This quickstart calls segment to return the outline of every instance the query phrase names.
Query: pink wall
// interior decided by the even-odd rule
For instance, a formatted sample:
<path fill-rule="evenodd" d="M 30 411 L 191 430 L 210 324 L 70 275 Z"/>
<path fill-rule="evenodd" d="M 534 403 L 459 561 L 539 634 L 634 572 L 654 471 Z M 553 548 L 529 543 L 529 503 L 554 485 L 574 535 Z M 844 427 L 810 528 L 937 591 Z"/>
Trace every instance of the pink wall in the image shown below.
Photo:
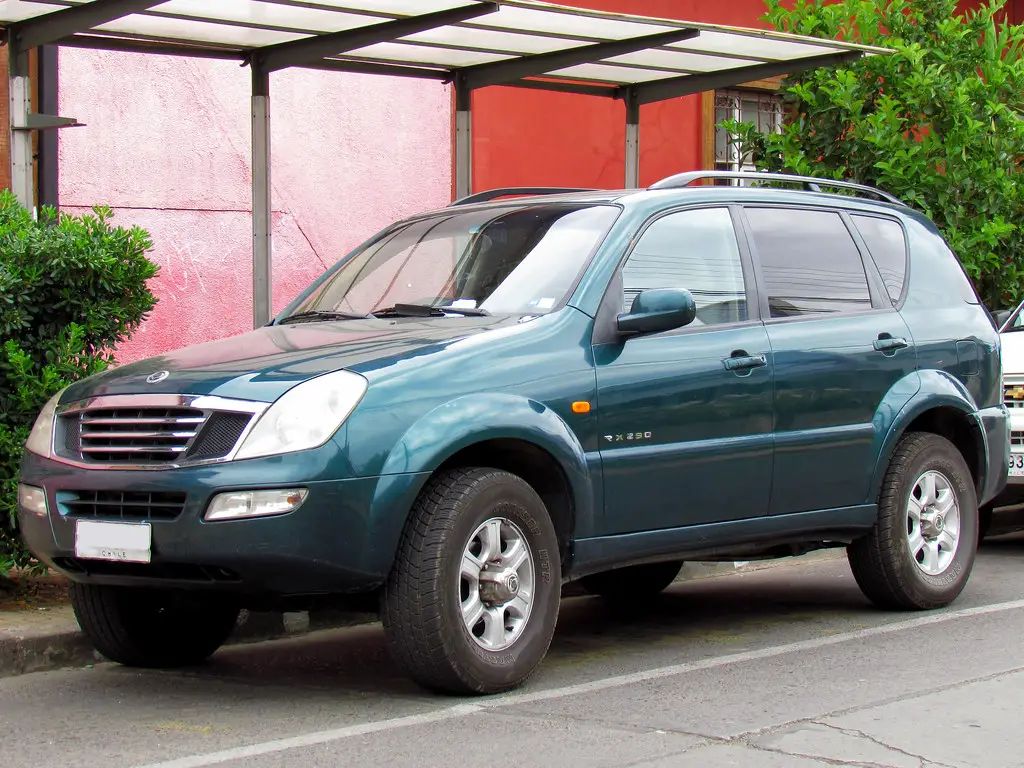
<path fill-rule="evenodd" d="M 142 226 L 152 234 L 156 246 L 149 256 L 162 267 L 152 286 L 160 301 L 147 322 L 119 352 L 119 361 L 127 362 L 179 347 L 239 333 L 251 328 L 251 248 L 249 71 L 232 62 L 205 61 L 159 56 L 62 49 L 60 56 L 60 114 L 75 116 L 88 127 L 63 130 L 60 139 L 60 196 L 62 209 L 79 214 L 98 202 L 114 208 L 116 224 Z M 273 161 L 274 309 L 279 311 L 305 286 L 350 249 L 394 219 L 448 203 L 451 189 L 451 99 L 447 86 L 422 81 L 295 70 L 273 74 L 271 81 Z"/>

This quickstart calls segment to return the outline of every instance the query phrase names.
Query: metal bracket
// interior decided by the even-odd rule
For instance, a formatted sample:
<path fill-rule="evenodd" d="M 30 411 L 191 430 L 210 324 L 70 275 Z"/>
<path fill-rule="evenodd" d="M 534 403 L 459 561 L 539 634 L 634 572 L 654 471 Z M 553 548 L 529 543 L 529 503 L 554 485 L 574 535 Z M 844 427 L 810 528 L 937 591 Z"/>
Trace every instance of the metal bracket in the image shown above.
<path fill-rule="evenodd" d="M 36 113 L 30 113 L 27 117 L 26 125 L 14 125 L 11 129 L 15 131 L 25 131 L 59 129 L 70 127 L 84 127 L 86 124 L 80 122 L 75 118 Z"/>

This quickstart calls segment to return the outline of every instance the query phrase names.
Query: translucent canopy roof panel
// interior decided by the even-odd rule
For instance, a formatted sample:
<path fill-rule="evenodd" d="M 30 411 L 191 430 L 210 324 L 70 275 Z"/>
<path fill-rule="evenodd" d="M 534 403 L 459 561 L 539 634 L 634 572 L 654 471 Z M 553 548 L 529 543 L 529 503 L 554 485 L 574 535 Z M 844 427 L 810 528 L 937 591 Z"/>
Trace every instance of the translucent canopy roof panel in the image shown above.
<path fill-rule="evenodd" d="M 40 22 L 36 41 L 50 29 L 60 31 L 53 43 L 115 49 L 173 51 L 190 55 L 260 57 L 283 47 L 290 50 L 283 66 L 312 66 L 365 71 L 368 65 L 396 74 L 425 72 L 440 79 L 453 79 L 462 71 L 498 70 L 473 85 L 506 84 L 550 85 L 553 81 L 619 89 L 665 80 L 751 70 L 767 66 L 799 68 L 855 56 L 888 53 L 883 49 L 767 31 L 600 12 L 521 0 L 245 0 L 170 0 L 149 3 L 132 0 L 0 0 L 0 25 Z"/>

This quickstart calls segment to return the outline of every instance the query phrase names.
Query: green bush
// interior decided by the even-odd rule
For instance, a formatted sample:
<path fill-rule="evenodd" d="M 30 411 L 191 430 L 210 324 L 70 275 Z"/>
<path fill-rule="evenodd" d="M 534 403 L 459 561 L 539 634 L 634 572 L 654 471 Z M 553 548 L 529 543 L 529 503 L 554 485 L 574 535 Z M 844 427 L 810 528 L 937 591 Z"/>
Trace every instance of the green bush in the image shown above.
<path fill-rule="evenodd" d="M 138 227 L 127 229 L 110 225 L 111 210 L 98 206 L 90 216 L 69 216 L 44 207 L 36 221 L 8 190 L 0 192 L 0 364 L 0 576 L 12 568 L 30 566 L 31 559 L 14 534 L 17 475 L 25 441 L 38 412 L 50 397 L 75 380 L 100 371 L 112 363 L 114 346 L 127 339 L 157 302 L 146 283 L 159 269 L 144 256 L 153 245 L 147 233 Z"/>
<path fill-rule="evenodd" d="M 889 47 L 895 54 L 866 57 L 843 67 L 818 69 L 787 78 L 783 89 L 788 117 L 781 134 L 759 135 L 752 124 L 722 123 L 739 137 L 739 149 L 760 169 L 856 181 L 880 187 L 927 214 L 943 232 L 989 307 L 1010 306 L 1024 296 L 1021 280 L 1024 269 L 1024 205 L 1018 168 L 1024 155 L 1024 27 L 998 21 L 1002 1 L 959 15 L 954 0 L 768 0 L 765 19 L 778 30 Z"/>

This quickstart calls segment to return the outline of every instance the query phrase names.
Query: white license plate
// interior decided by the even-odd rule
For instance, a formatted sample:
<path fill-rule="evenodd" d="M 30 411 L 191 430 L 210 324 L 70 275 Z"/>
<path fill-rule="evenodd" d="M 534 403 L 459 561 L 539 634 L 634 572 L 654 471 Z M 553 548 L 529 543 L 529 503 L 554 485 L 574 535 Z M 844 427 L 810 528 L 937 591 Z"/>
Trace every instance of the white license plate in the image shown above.
<path fill-rule="evenodd" d="M 124 562 L 151 563 L 152 530 L 150 524 L 100 522 L 80 520 L 76 522 L 75 555 L 80 558 Z"/>
<path fill-rule="evenodd" d="M 1009 469 L 1009 476 L 1024 476 L 1024 453 L 1011 453 Z"/>

